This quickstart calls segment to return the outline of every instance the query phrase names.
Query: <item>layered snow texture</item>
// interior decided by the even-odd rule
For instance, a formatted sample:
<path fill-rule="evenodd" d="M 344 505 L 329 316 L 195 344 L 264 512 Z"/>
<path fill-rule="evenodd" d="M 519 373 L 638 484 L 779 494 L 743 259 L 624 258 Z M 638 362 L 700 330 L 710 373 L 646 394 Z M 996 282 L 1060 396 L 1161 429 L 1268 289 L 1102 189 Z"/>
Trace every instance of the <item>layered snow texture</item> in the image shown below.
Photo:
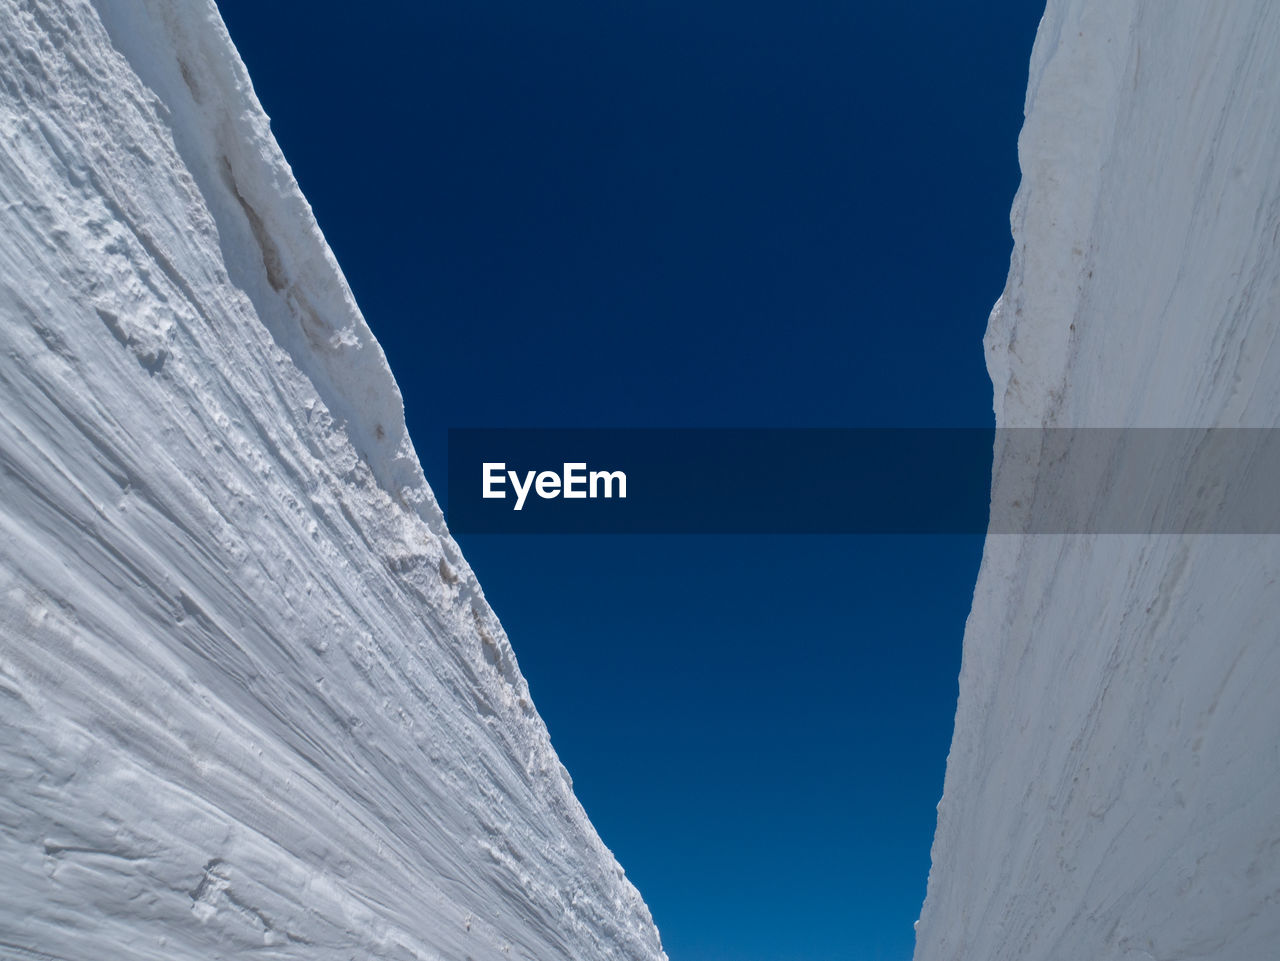
<path fill-rule="evenodd" d="M 331 959 L 663 959 L 658 934 L 642 901 L 591 827 L 552 748 L 504 634 L 446 529 L 408 438 L 397 387 L 280 152 L 211 0 L 0 0 L 0 775 L 0 957 L 87 961 L 240 957 Z"/>
<path fill-rule="evenodd" d="M 1143 535 L 989 536 L 965 638 L 959 702 L 925 905 L 917 929 L 916 961 L 1255 961 L 1276 956 L 1280 930 L 1280 537 Z M 1011 213 L 1015 244 L 1008 284 L 991 317 L 986 344 L 1000 426 L 1280 426 L 1280 6 L 1269 0 L 1050 0 L 1035 43 L 1019 153 L 1024 178 Z"/>

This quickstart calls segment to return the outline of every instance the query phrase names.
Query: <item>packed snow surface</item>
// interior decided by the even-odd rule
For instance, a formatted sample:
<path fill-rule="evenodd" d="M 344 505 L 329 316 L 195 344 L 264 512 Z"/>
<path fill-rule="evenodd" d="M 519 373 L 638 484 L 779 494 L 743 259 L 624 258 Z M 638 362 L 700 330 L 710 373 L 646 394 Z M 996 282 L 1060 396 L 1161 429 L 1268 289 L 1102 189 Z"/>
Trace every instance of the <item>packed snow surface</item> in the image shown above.
<path fill-rule="evenodd" d="M 211 0 L 0 0 L 0 786 L 0 957 L 22 959 L 204 959 L 245 955 L 317 959 L 663 959 L 648 910 L 575 801 L 502 630 L 445 527 L 407 436 L 397 387 L 278 148 Z"/>
<path fill-rule="evenodd" d="M 926 902 L 917 929 L 916 961 L 1262 961 L 1280 946 L 1280 537 L 1096 535 L 989 536 L 966 634 L 956 725 L 939 816 Z M 1050 0 L 1035 43 L 1020 151 L 1023 180 L 1012 213 L 1015 246 L 1008 284 L 991 317 L 986 344 L 998 425 L 1018 427 L 1280 426 L 1280 5 L 1270 0 Z"/>

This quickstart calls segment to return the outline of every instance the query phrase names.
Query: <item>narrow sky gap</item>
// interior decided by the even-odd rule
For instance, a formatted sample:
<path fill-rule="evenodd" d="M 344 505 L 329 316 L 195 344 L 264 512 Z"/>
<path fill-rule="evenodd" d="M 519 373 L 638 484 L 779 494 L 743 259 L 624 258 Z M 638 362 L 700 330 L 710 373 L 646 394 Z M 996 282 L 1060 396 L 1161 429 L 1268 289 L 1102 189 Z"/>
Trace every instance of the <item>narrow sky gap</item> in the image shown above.
<path fill-rule="evenodd" d="M 336 3 L 219 4 L 284 150 L 396 374 L 428 480 L 442 486 L 448 426 L 989 426 L 992 390 L 983 365 L 981 333 L 1009 266 L 1008 207 L 1019 180 L 1015 149 L 1037 9 L 1013 3 L 973 8 L 850 9 L 846 4 L 654 4 L 617 10 L 579 2 L 535 9 L 505 2 L 457 8 L 393 2 L 367 17 Z M 509 633 L 536 702 L 587 811 L 652 908 L 668 952 L 676 961 L 909 957 L 955 704 L 960 639 L 981 552 L 981 538 L 470 537 L 461 544 Z"/>

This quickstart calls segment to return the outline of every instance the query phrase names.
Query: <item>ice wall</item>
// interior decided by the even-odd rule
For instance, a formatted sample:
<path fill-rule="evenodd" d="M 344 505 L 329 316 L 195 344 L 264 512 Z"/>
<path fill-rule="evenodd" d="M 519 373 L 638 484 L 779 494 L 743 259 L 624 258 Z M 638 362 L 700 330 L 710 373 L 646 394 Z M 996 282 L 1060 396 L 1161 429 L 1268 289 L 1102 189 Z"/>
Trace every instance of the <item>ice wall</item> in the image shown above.
<path fill-rule="evenodd" d="M 1176 958 L 1252 961 L 1276 956 L 1280 936 L 1280 538 L 1256 536 L 990 536 L 965 636 L 959 702 L 925 905 L 917 929 L 916 961 L 1171 961 Z M 1036 39 L 1019 152 L 1024 177 L 1011 214 L 1015 245 L 1008 283 L 990 319 L 986 342 L 998 423 L 1005 426 L 1280 426 L 1280 6 L 1268 0 L 1050 0 Z"/>
<path fill-rule="evenodd" d="M 444 525 L 405 430 L 400 393 L 285 162 L 212 0 L 0 0 L 0 764 L 0 957 L 44 959 L 203 959 L 246 955 L 317 959 L 663 959 L 646 906 L 591 827 L 550 744 L 503 632 Z"/>

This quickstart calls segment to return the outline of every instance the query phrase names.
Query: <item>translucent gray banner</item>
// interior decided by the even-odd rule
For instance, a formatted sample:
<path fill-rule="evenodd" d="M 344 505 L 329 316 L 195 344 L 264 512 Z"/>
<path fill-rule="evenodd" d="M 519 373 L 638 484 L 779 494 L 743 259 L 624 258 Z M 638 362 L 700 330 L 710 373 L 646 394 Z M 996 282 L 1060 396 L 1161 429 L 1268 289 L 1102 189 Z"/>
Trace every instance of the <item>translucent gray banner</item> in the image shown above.
<path fill-rule="evenodd" d="M 993 533 L 1255 533 L 1280 533 L 1280 430 L 1241 428 L 1059 428 L 1055 429 L 1002 429 L 995 432 L 989 531 Z"/>
<path fill-rule="evenodd" d="M 868 428 L 864 429 L 488 429 L 451 431 L 447 515 L 451 529 L 461 533 L 888 533 L 1034 534 L 1038 533 L 1217 534 L 1280 533 L 1280 430 L 1232 428 L 1136 428 L 974 429 Z"/>

